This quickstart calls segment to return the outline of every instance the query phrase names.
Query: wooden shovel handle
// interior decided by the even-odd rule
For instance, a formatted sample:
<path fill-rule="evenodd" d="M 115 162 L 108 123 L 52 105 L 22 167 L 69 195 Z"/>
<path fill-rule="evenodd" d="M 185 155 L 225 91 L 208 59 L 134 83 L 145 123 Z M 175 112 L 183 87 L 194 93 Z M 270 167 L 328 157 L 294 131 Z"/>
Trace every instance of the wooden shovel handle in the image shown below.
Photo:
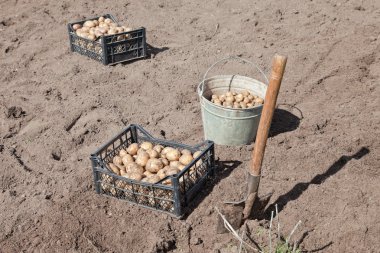
<path fill-rule="evenodd" d="M 269 84 L 267 89 L 260 121 L 259 123 L 254 149 L 252 153 L 251 166 L 250 170 L 250 174 L 254 176 L 261 176 L 261 169 L 264 153 L 269 132 L 273 116 L 280 87 L 286 64 L 287 60 L 287 57 L 278 55 L 276 54 L 273 59 L 272 68 Z"/>

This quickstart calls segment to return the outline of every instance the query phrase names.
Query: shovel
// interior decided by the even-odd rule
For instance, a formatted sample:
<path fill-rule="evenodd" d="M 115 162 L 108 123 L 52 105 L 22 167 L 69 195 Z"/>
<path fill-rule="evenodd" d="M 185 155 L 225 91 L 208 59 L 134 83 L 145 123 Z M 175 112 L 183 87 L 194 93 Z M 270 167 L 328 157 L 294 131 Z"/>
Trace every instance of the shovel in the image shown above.
<path fill-rule="evenodd" d="M 224 202 L 226 204 L 222 209 L 222 214 L 230 223 L 234 229 L 238 229 L 246 219 L 250 217 L 253 207 L 256 211 L 266 207 L 265 206 L 269 201 L 271 194 L 258 198 L 258 191 L 260 180 L 262 164 L 267 140 L 271 124 L 282 79 L 286 64 L 287 57 L 278 55 L 276 54 L 273 59 L 272 68 L 269 84 L 266 93 L 265 100 L 258 128 L 254 149 L 252 153 L 249 172 L 247 181 L 248 191 L 246 196 L 243 200 L 235 202 Z M 219 219 L 217 230 L 221 233 L 225 232 L 223 220 Z"/>

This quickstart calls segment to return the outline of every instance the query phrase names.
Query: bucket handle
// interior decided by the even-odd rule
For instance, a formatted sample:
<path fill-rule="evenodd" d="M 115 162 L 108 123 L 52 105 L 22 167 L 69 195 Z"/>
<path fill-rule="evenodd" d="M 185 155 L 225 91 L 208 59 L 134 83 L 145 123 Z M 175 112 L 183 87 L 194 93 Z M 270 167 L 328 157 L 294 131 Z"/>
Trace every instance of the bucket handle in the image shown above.
<path fill-rule="evenodd" d="M 239 60 L 243 62 L 248 63 L 252 65 L 261 73 L 265 80 L 268 85 L 269 81 L 267 77 L 261 68 L 256 65 L 258 64 L 252 63 L 254 62 L 242 58 L 237 56 L 230 56 L 219 60 L 210 66 L 204 75 L 200 86 L 198 91 L 199 95 L 200 96 L 201 96 L 203 92 L 204 82 L 210 70 L 215 67 L 215 65 L 219 64 L 219 63 L 231 60 Z"/>

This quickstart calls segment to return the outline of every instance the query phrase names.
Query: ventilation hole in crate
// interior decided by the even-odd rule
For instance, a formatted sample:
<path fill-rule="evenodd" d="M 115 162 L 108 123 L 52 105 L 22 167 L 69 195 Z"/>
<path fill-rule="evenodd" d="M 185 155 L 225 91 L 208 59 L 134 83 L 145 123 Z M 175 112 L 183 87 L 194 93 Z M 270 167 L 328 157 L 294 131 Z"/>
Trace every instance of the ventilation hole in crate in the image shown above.
<path fill-rule="evenodd" d="M 126 200 L 135 202 L 135 196 L 132 191 L 128 190 L 125 190 L 124 192 L 124 196 Z"/>
<path fill-rule="evenodd" d="M 165 211 L 172 212 L 174 211 L 174 205 L 172 201 L 160 200 L 158 205 L 158 209 Z"/>

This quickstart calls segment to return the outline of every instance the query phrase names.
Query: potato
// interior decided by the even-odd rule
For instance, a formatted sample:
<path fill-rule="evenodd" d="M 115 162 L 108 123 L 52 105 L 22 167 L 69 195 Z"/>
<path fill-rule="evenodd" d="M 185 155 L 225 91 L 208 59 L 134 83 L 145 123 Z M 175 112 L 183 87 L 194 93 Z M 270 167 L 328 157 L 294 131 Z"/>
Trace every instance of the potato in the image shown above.
<path fill-rule="evenodd" d="M 164 167 L 164 164 L 161 162 L 162 161 L 156 158 L 152 158 L 147 161 L 145 169 L 148 171 L 153 172 L 151 173 L 156 173 Z"/>
<path fill-rule="evenodd" d="M 146 153 L 146 150 L 140 147 L 137 152 L 137 155 L 140 155 L 142 153 Z"/>
<path fill-rule="evenodd" d="M 161 180 L 159 176 L 157 175 L 153 175 L 149 177 L 147 177 L 147 182 L 150 183 L 154 184 Z"/>
<path fill-rule="evenodd" d="M 235 99 L 233 96 L 227 96 L 225 101 L 228 102 L 233 103 Z"/>
<path fill-rule="evenodd" d="M 126 150 L 122 149 L 119 151 L 119 156 L 122 157 L 129 154 L 128 153 Z"/>
<path fill-rule="evenodd" d="M 125 164 L 126 172 L 128 172 L 134 167 L 139 167 L 139 165 L 134 162 L 129 162 Z"/>
<path fill-rule="evenodd" d="M 125 39 L 125 36 L 124 35 L 121 35 L 117 36 L 116 40 L 119 41 L 121 41 Z"/>
<path fill-rule="evenodd" d="M 116 155 L 115 157 L 114 155 L 113 162 L 116 166 L 116 163 L 118 165 L 122 165 L 123 164 L 122 159 L 121 157 Z"/>
<path fill-rule="evenodd" d="M 224 106 L 227 108 L 232 108 L 233 106 L 233 102 L 227 102 L 227 101 L 223 103 L 223 107 Z"/>
<path fill-rule="evenodd" d="M 107 32 L 107 27 L 101 27 L 99 26 L 97 30 L 101 33 L 104 34 Z"/>
<path fill-rule="evenodd" d="M 137 157 L 135 161 L 135 163 L 137 163 L 139 165 L 144 167 L 147 163 L 149 159 L 150 158 L 148 153 L 144 152 L 145 153 L 140 153 Z"/>
<path fill-rule="evenodd" d="M 191 155 L 192 154 L 190 150 L 186 149 L 183 149 L 181 152 L 182 155 L 187 154 Z"/>
<path fill-rule="evenodd" d="M 122 162 L 124 165 L 125 166 L 131 162 L 134 162 L 134 160 L 132 156 L 128 154 L 124 155 L 122 158 Z"/>
<path fill-rule="evenodd" d="M 113 35 L 117 34 L 117 33 L 116 29 L 112 28 L 110 28 L 107 33 L 109 35 Z"/>
<path fill-rule="evenodd" d="M 243 94 L 239 94 L 235 96 L 235 100 L 236 102 L 240 102 L 243 101 L 244 97 Z"/>
<path fill-rule="evenodd" d="M 107 18 L 103 21 L 108 24 L 110 24 L 114 22 L 109 18 Z"/>
<path fill-rule="evenodd" d="M 216 99 L 215 101 L 214 99 L 214 104 L 221 106 L 222 106 L 222 102 L 218 99 Z"/>
<path fill-rule="evenodd" d="M 170 167 L 173 167 L 178 168 L 180 164 L 181 165 L 182 164 L 178 161 L 171 161 L 170 163 Z"/>
<path fill-rule="evenodd" d="M 236 109 L 240 109 L 241 107 L 239 103 L 234 103 L 233 108 Z"/>
<path fill-rule="evenodd" d="M 132 144 L 128 146 L 127 151 L 129 154 L 133 156 L 134 155 L 136 155 L 139 148 L 137 143 L 132 143 Z"/>
<path fill-rule="evenodd" d="M 211 101 L 218 99 L 219 99 L 218 95 L 213 94 L 211 97 Z"/>
<path fill-rule="evenodd" d="M 165 158 L 159 158 L 164 165 L 165 166 L 169 165 L 169 161 Z"/>
<path fill-rule="evenodd" d="M 144 150 L 153 149 L 153 144 L 150 142 L 144 141 L 146 142 L 142 142 L 140 146 L 140 147 L 144 149 Z"/>
<path fill-rule="evenodd" d="M 141 174 L 137 172 L 131 172 L 133 173 L 129 173 L 129 178 L 133 180 L 139 181 L 143 178 L 142 174 Z"/>
<path fill-rule="evenodd" d="M 115 164 L 114 165 L 118 167 L 121 174 L 121 171 L 124 171 L 125 173 L 126 169 L 123 165 Z"/>
<path fill-rule="evenodd" d="M 176 174 L 180 171 L 178 170 L 180 169 L 172 167 L 166 171 L 166 175 L 169 176 L 171 176 Z"/>
<path fill-rule="evenodd" d="M 251 108 L 255 106 L 254 105 L 253 103 L 247 103 L 246 106 L 247 104 L 247 108 Z"/>
<path fill-rule="evenodd" d="M 110 163 L 108 164 L 112 172 L 118 175 L 120 175 L 120 171 L 118 167 L 112 163 Z"/>
<path fill-rule="evenodd" d="M 242 94 L 245 98 L 246 97 L 250 95 L 250 92 L 247 90 L 246 90 L 242 92 Z"/>
<path fill-rule="evenodd" d="M 103 36 L 103 33 L 102 33 L 97 30 L 96 30 L 94 35 L 98 38 L 99 37 Z"/>
<path fill-rule="evenodd" d="M 94 22 L 95 26 L 98 26 L 99 25 L 99 21 L 97 20 L 93 20 L 93 24 Z"/>
<path fill-rule="evenodd" d="M 169 168 L 170 170 L 171 166 L 165 166 L 165 167 L 161 170 L 166 172 Z"/>
<path fill-rule="evenodd" d="M 245 102 L 240 102 L 240 107 L 244 109 L 248 107 L 247 106 Z"/>
<path fill-rule="evenodd" d="M 147 170 L 145 171 L 144 171 L 143 175 L 146 177 L 148 177 L 152 175 L 154 175 L 154 174 Z"/>
<path fill-rule="evenodd" d="M 74 24 L 72 27 L 75 32 L 77 30 L 83 27 L 82 26 L 81 24 Z"/>
<path fill-rule="evenodd" d="M 180 166 L 179 164 L 177 168 L 181 171 L 186 168 L 186 165 L 180 164 Z"/>
<path fill-rule="evenodd" d="M 186 154 L 182 155 L 179 159 L 179 162 L 184 165 L 188 165 L 193 160 L 193 156 L 191 154 L 190 152 L 190 154 Z"/>
<path fill-rule="evenodd" d="M 229 97 L 233 96 L 233 93 L 230 91 L 225 94 L 227 96 L 225 97 Z"/>
<path fill-rule="evenodd" d="M 250 94 L 249 96 L 248 94 L 248 98 L 251 102 L 255 97 L 254 96 Z"/>
<path fill-rule="evenodd" d="M 128 171 L 127 169 L 127 173 L 131 173 L 136 172 L 140 174 L 143 174 L 144 172 L 144 168 L 141 166 L 136 164 L 136 165 L 131 166 L 129 169 Z"/>
<path fill-rule="evenodd" d="M 153 148 L 153 150 L 158 151 L 156 152 L 161 153 L 164 148 L 162 145 L 155 145 Z"/>
<path fill-rule="evenodd" d="M 252 101 L 247 97 L 245 97 L 243 101 L 246 105 L 248 103 Z"/>
<path fill-rule="evenodd" d="M 87 37 L 88 39 L 93 41 L 96 40 L 96 36 L 93 34 L 89 34 Z"/>
<path fill-rule="evenodd" d="M 174 148 L 170 147 L 166 147 L 162 149 L 164 150 L 161 151 L 161 155 L 162 154 L 166 155 L 169 151 L 176 150 Z"/>
<path fill-rule="evenodd" d="M 202 153 L 202 151 L 196 151 L 195 153 L 194 151 L 193 158 L 195 159 L 201 155 Z"/>
<path fill-rule="evenodd" d="M 100 22 L 98 23 L 103 22 L 105 21 L 105 18 L 103 17 L 99 17 L 98 21 Z"/>
<path fill-rule="evenodd" d="M 101 28 L 103 28 L 107 30 L 109 29 L 109 25 L 106 23 L 100 23 L 99 26 Z"/>
<path fill-rule="evenodd" d="M 151 158 L 158 158 L 159 154 L 156 150 L 150 149 L 146 150 L 146 151 L 150 157 Z"/>
<path fill-rule="evenodd" d="M 81 30 L 82 32 L 87 33 L 90 31 L 90 27 L 82 27 Z"/>
<path fill-rule="evenodd" d="M 263 104 L 264 102 L 264 100 L 262 98 L 258 97 L 257 98 L 256 97 L 254 101 L 255 103 L 256 104 Z"/>
<path fill-rule="evenodd" d="M 125 32 L 124 31 L 123 27 L 117 27 L 115 28 L 118 34 L 119 33 Z"/>
<path fill-rule="evenodd" d="M 178 150 L 174 149 L 172 150 L 167 153 L 166 154 L 166 158 L 170 161 L 178 161 L 181 155 L 181 154 Z"/>
<path fill-rule="evenodd" d="M 159 178 L 162 179 L 166 177 L 166 173 L 165 170 L 161 169 L 161 170 L 157 172 L 157 176 L 161 177 Z"/>
<path fill-rule="evenodd" d="M 94 27 L 96 26 L 94 22 L 90 20 L 86 21 L 85 21 L 83 25 L 85 27 L 91 27 L 89 28 Z"/>

